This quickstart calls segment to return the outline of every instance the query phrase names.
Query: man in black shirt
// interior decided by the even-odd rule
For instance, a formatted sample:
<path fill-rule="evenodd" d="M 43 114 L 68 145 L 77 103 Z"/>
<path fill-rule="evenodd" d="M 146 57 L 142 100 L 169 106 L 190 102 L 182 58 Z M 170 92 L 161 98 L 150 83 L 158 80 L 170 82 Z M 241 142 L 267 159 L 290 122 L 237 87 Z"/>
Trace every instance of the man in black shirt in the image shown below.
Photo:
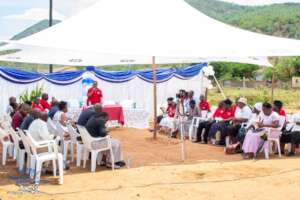
<path fill-rule="evenodd" d="M 102 108 L 101 104 L 95 104 L 94 106 L 82 112 L 81 113 L 78 119 L 77 124 L 81 126 L 85 126 L 90 118 L 95 115 L 95 114 L 100 113 L 102 112 Z"/>
<path fill-rule="evenodd" d="M 108 132 L 106 129 L 105 125 L 108 120 L 108 114 L 104 112 L 102 113 L 96 114 L 89 119 L 85 126 L 87 130 L 92 137 L 103 137 L 107 136 Z M 121 144 L 119 140 L 112 138 L 110 138 L 113 153 L 116 167 L 117 168 L 124 166 L 125 164 L 123 160 L 123 157 Z M 103 141 L 96 141 L 92 143 L 92 148 L 94 149 L 98 149 L 103 148 L 106 144 L 103 143 Z"/>

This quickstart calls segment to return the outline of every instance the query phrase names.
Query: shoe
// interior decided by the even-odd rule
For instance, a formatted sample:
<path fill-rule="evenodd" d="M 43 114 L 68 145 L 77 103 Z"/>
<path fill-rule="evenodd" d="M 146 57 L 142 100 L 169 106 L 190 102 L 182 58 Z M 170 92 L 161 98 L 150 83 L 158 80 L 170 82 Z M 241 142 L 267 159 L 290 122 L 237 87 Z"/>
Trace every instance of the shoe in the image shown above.
<path fill-rule="evenodd" d="M 120 169 L 121 167 L 119 165 L 115 164 L 114 167 L 114 169 Z M 106 166 L 108 168 L 112 168 L 112 167 L 111 163 L 107 163 Z"/>
<path fill-rule="evenodd" d="M 115 164 L 121 167 L 125 167 L 126 165 L 127 164 L 123 161 L 118 161 L 120 162 L 116 162 Z"/>
<path fill-rule="evenodd" d="M 289 157 L 295 156 L 295 153 L 294 152 L 290 152 L 286 155 Z"/>

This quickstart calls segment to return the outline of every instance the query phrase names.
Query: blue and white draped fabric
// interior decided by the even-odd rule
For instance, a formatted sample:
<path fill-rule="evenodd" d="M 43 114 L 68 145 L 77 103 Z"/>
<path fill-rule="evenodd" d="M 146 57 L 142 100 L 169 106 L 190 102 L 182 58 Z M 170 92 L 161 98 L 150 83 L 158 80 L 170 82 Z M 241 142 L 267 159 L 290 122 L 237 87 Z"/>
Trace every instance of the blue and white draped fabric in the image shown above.
<path fill-rule="evenodd" d="M 127 82 L 137 77 L 147 82 L 153 83 L 153 70 L 139 70 L 135 71 L 131 70 L 127 71 L 112 72 L 95 69 L 95 67 L 91 66 L 87 67 L 85 70 L 75 71 L 59 72 L 48 74 L 41 73 L 35 72 L 29 72 L 11 68 L 7 67 L 0 67 L 0 76 L 6 80 L 10 82 L 21 84 L 25 84 L 37 82 L 43 79 L 54 84 L 59 85 L 68 85 L 73 84 L 82 80 L 82 77 L 85 72 L 90 72 L 100 79 L 107 82 L 114 83 L 122 83 Z M 181 68 L 161 69 L 157 69 L 156 76 L 157 74 L 157 82 L 162 83 L 167 81 L 173 77 L 186 80 L 198 75 L 202 68 L 207 66 L 207 63 L 203 63 Z"/>

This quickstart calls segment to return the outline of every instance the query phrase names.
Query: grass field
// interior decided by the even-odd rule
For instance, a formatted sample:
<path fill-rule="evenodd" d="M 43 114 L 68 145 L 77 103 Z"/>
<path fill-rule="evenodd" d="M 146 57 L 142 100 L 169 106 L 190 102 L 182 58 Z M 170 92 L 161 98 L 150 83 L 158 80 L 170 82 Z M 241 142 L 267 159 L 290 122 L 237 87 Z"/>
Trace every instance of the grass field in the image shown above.
<path fill-rule="evenodd" d="M 247 98 L 250 105 L 252 105 L 256 103 L 256 102 L 260 102 L 271 101 L 271 88 L 244 88 L 246 89 L 240 88 L 225 88 L 224 91 L 225 95 L 229 98 L 233 100 L 237 97 L 242 96 L 246 97 Z M 300 90 L 294 89 L 275 89 L 274 92 L 274 100 L 283 100 L 285 109 L 289 112 L 295 112 L 300 111 Z M 216 89 L 213 89 L 208 91 L 208 99 L 211 104 L 216 105 L 217 105 L 219 101 L 223 99 L 223 98 L 220 92 Z"/>

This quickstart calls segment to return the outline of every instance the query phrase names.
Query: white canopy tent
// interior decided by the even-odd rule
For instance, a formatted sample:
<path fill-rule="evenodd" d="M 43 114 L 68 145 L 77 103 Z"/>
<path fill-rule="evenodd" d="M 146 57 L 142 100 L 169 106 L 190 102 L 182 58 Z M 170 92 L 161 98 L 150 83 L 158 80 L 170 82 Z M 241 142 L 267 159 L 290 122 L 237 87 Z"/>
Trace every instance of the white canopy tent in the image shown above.
<path fill-rule="evenodd" d="M 196 59 L 200 57 L 208 59 L 213 58 L 232 57 L 243 58 L 251 56 L 256 57 L 279 56 L 291 56 L 300 55 L 300 41 L 296 40 L 273 37 L 247 31 L 236 28 L 215 20 L 203 14 L 182 0 L 100 0 L 95 5 L 68 19 L 59 24 L 14 43 L 30 45 L 38 47 L 42 47 L 82 52 L 108 55 L 121 56 L 127 55 L 134 56 L 149 56 L 150 61 L 152 56 L 170 58 L 183 58 Z M 40 63 L 44 57 L 37 57 L 37 59 L 31 62 Z M 69 60 L 76 58 L 72 56 Z"/>

